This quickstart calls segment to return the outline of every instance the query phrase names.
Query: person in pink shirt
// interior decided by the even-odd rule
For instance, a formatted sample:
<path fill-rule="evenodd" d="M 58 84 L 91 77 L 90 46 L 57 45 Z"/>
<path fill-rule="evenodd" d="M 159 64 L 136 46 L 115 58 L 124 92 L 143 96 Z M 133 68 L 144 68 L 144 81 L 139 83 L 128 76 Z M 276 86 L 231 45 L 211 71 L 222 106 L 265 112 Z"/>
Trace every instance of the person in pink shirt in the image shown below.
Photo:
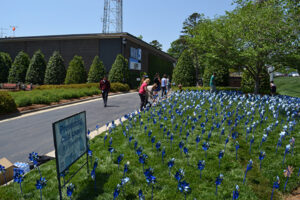
<path fill-rule="evenodd" d="M 148 91 L 147 86 L 149 85 L 150 81 L 149 77 L 148 79 L 147 77 L 144 82 L 142 84 L 139 90 L 139 94 L 141 101 L 140 108 L 141 112 L 146 105 L 147 103 L 147 93 Z"/>

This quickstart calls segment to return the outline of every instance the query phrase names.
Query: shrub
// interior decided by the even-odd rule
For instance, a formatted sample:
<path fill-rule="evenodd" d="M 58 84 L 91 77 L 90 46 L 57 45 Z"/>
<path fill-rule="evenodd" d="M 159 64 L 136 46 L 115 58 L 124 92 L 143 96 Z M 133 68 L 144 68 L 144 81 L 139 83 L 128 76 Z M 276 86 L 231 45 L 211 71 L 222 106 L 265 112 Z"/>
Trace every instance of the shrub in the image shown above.
<path fill-rule="evenodd" d="M 105 75 L 106 74 L 103 62 L 100 60 L 98 56 L 95 56 L 95 57 L 89 71 L 88 76 L 88 83 L 93 83 L 100 82 L 100 81 Z"/>
<path fill-rule="evenodd" d="M 9 54 L 2 52 L 0 52 L 0 83 L 6 83 L 8 80 L 9 70 L 11 66 L 12 62 L 11 58 L 10 58 Z"/>
<path fill-rule="evenodd" d="M 128 83 L 129 75 L 129 70 L 128 63 L 127 59 L 126 59 L 120 54 L 118 55 L 117 56 L 115 61 L 113 64 L 111 69 L 109 73 L 109 78 L 110 82 L 115 83 L 113 82 Z"/>
<path fill-rule="evenodd" d="M 30 61 L 28 54 L 27 55 L 24 51 L 20 51 L 16 57 L 9 72 L 8 82 L 12 83 L 25 82 L 25 79 L 27 71 Z"/>
<path fill-rule="evenodd" d="M 82 59 L 82 57 L 78 56 L 74 56 L 74 58 L 70 61 L 66 76 L 65 80 L 65 84 L 84 83 L 86 82 L 86 71 L 84 67 L 84 63 Z"/>
<path fill-rule="evenodd" d="M 173 80 L 171 81 L 176 83 L 176 85 L 180 84 L 183 86 L 194 86 L 196 82 L 195 72 L 195 68 L 193 66 L 193 60 L 188 50 L 185 50 L 181 55 L 176 66 L 173 71 L 172 79 Z"/>
<path fill-rule="evenodd" d="M 216 86 L 228 86 L 229 82 L 229 71 L 228 67 L 223 64 L 222 64 L 215 62 L 214 62 L 205 67 L 203 78 L 203 82 L 204 86 L 209 86 L 211 75 L 212 77 L 213 72 L 217 73 L 216 74 L 215 79 Z"/>
<path fill-rule="evenodd" d="M 69 89 L 74 88 L 78 89 L 83 88 L 90 88 L 94 87 L 98 88 L 99 87 L 99 83 L 88 83 L 86 84 L 76 84 L 60 85 L 42 85 L 35 88 L 34 90 L 38 90 L 59 89 Z"/>
<path fill-rule="evenodd" d="M 127 92 L 131 89 L 130 88 L 128 84 L 116 83 L 111 83 L 111 90 L 109 91 L 114 92 Z"/>
<path fill-rule="evenodd" d="M 7 114 L 13 112 L 15 112 L 17 109 L 16 103 L 15 102 L 11 95 L 10 95 L 6 92 L 0 91 L 0 114 Z"/>
<path fill-rule="evenodd" d="M 45 73 L 44 84 L 63 84 L 66 76 L 66 71 L 63 58 L 62 57 L 59 53 L 58 51 L 55 51 L 52 56 L 51 56 L 47 65 Z"/>
<path fill-rule="evenodd" d="M 35 52 L 30 62 L 26 75 L 25 81 L 29 83 L 36 84 L 43 84 L 44 80 L 46 66 L 46 62 L 44 58 L 44 56 L 40 50 L 39 50 Z"/>
<path fill-rule="evenodd" d="M 244 70 L 242 75 L 241 86 L 243 92 L 248 93 L 253 93 L 255 89 L 255 81 L 248 71 L 249 70 Z M 260 86 L 259 93 L 264 94 L 270 94 L 270 77 L 267 71 L 267 69 L 263 69 L 265 70 L 261 73 L 260 80 Z"/>

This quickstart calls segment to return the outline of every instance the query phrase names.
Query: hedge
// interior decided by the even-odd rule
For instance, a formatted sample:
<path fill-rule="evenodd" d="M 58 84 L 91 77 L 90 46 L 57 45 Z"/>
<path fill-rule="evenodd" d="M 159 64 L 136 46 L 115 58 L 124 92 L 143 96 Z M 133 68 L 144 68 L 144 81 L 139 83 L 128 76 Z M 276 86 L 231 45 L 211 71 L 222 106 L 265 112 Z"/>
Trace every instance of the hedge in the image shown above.
<path fill-rule="evenodd" d="M 84 62 L 81 56 L 79 56 L 75 55 L 73 59 L 70 61 L 65 80 L 65 84 L 73 84 L 82 83 L 86 83 L 87 79 L 87 76 L 86 71 L 84 67 Z"/>
<path fill-rule="evenodd" d="M 25 80 L 27 83 L 38 84 L 40 84 L 39 85 L 44 83 L 44 79 L 46 67 L 46 62 L 44 56 L 40 50 L 39 50 L 35 52 L 31 60 L 27 71 Z"/>
<path fill-rule="evenodd" d="M 12 63 L 12 61 L 9 55 L 9 54 L 2 52 L 0 52 L 0 83 L 6 83 L 8 80 L 9 71 L 11 67 Z"/>
<path fill-rule="evenodd" d="M 104 65 L 103 63 L 97 55 L 94 59 L 91 66 L 90 67 L 88 75 L 88 83 L 96 83 L 100 81 L 106 74 Z"/>
<path fill-rule="evenodd" d="M 114 64 L 113 62 L 113 64 L 111 69 L 110 70 L 108 80 L 110 80 L 112 83 L 117 82 L 128 83 L 129 79 L 129 73 L 128 60 L 125 58 L 120 54 L 116 57 Z"/>
<path fill-rule="evenodd" d="M 15 102 L 11 95 L 8 92 L 0 91 L 0 114 L 6 114 L 14 112 L 17 110 L 17 107 Z"/>

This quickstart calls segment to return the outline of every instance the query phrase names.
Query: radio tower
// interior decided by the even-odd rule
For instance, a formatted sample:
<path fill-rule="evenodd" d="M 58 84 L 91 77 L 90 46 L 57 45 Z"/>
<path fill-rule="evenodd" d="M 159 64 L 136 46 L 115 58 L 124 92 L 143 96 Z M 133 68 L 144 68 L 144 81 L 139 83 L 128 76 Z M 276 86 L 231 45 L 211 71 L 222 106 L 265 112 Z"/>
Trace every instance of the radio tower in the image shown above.
<path fill-rule="evenodd" d="M 123 0 L 104 0 L 104 7 L 103 26 L 103 33 L 118 33 L 123 32 Z"/>

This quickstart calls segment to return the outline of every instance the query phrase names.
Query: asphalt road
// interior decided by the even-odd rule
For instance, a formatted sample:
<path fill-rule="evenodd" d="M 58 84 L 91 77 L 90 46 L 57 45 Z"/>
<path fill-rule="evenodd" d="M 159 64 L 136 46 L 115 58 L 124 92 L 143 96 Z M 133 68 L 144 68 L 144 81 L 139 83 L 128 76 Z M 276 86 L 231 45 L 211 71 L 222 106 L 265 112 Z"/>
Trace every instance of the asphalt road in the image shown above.
<path fill-rule="evenodd" d="M 82 111 L 86 111 L 87 123 L 87 128 L 91 130 L 95 129 L 96 125 L 103 126 L 108 122 L 118 119 L 122 116 L 136 110 L 139 106 L 140 99 L 137 93 L 128 93 L 109 97 L 108 98 L 108 107 L 104 108 L 102 99 L 98 99 L 65 106 L 43 111 L 36 112 L 10 119 L 0 121 L 0 158 L 5 157 L 9 159 L 13 163 L 17 161 L 28 161 L 28 154 L 33 151 L 42 155 L 54 150 L 52 127 L 52 123 Z"/>

